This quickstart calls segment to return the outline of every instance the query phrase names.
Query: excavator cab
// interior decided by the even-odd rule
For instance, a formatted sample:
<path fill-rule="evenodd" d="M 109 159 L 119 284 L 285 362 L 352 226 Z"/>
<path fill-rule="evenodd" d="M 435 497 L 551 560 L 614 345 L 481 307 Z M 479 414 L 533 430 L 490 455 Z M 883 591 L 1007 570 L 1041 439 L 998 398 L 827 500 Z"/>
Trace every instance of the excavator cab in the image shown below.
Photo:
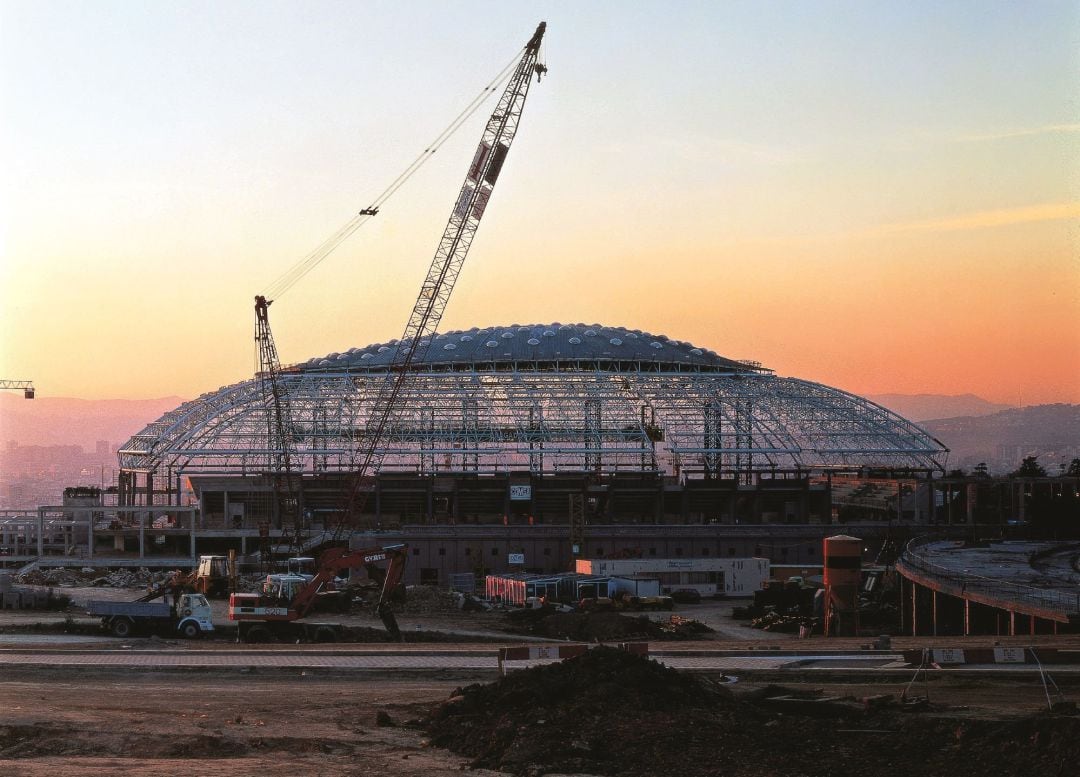
<path fill-rule="evenodd" d="M 316 573 L 316 561 L 314 557 L 292 557 L 287 560 L 287 570 L 289 575 L 296 575 L 305 576 L 309 579 L 313 577 Z"/>
<path fill-rule="evenodd" d="M 291 602 L 299 591 L 308 583 L 309 579 L 299 575 L 281 574 L 270 574 L 265 580 L 262 591 L 263 595 L 287 602 Z"/>

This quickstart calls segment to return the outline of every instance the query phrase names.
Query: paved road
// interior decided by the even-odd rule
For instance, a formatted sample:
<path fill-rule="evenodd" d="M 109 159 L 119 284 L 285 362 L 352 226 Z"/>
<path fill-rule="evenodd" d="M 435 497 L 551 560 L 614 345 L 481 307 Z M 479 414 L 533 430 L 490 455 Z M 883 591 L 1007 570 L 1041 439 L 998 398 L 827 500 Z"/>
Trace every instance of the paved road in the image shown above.
<path fill-rule="evenodd" d="M 48 650 L 0 650 L 0 666 L 108 667 L 147 668 L 275 668 L 403 671 L 416 670 L 498 670 L 497 654 L 493 651 L 456 652 L 438 651 L 377 652 L 252 651 L 104 650 Z M 703 654 L 680 656 L 658 654 L 653 657 L 668 666 L 688 671 L 733 672 L 744 670 L 774 670 L 788 668 L 872 669 L 903 665 L 901 655 L 764 655 L 760 656 Z M 547 662 L 541 661 L 515 661 L 506 663 L 511 668 L 522 668 Z"/>
<path fill-rule="evenodd" d="M 32 668 L 179 670 L 193 669 L 250 671 L 257 670 L 326 670 L 429 674 L 434 672 L 497 673 L 498 667 L 497 652 L 488 648 L 403 650 L 387 646 L 376 650 L 267 650 L 263 649 L 207 650 L 152 649 L 122 650 L 67 649 L 0 649 L 0 677 L 5 669 Z M 786 674 L 830 672 L 854 676 L 870 676 L 894 672 L 909 673 L 913 671 L 900 654 L 855 652 L 843 653 L 803 653 L 749 655 L 744 651 L 668 651 L 660 648 L 651 657 L 663 664 L 683 671 L 750 675 L 761 672 Z M 967 665 L 930 670 L 943 673 L 996 674 L 1038 674 L 1035 664 Z M 1059 665 L 1052 666 L 1054 676 L 1069 675 L 1080 679 L 1080 665 Z M 551 662 L 546 661 L 507 661 L 506 668 L 515 670 Z"/>

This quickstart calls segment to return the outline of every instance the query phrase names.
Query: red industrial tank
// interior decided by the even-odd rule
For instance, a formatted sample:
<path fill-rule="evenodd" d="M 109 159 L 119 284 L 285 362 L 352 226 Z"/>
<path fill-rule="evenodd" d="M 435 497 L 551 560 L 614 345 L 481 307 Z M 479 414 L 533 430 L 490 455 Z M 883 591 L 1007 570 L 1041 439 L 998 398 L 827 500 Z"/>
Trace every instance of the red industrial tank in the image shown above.
<path fill-rule="evenodd" d="M 845 535 L 836 535 L 824 539 L 823 546 L 825 590 L 826 594 L 824 631 L 827 636 L 856 636 L 858 628 L 857 607 L 858 592 L 861 582 L 861 565 L 863 546 L 861 539 Z"/>

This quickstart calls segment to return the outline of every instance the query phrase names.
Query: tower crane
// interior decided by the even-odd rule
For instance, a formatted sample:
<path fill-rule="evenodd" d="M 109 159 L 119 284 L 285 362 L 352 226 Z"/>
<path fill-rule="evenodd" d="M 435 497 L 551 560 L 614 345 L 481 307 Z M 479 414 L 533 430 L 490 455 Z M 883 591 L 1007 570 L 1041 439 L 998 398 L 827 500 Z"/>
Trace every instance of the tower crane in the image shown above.
<path fill-rule="evenodd" d="M 405 391 L 414 359 L 423 356 L 440 322 L 518 128 L 533 75 L 539 80 L 548 68 L 537 60 L 547 23 L 541 22 L 526 46 L 485 128 L 402 336 L 398 341 L 371 409 L 358 452 L 356 469 L 353 474 L 341 518 L 333 533 L 333 539 L 339 539 L 346 526 L 356 526 L 375 477 L 387 455 L 382 443 L 386 432 L 403 410 Z"/>
<path fill-rule="evenodd" d="M 32 381 L 12 380 L 0 379 L 0 390 L 22 390 L 24 394 L 24 399 L 35 399 L 35 389 Z"/>

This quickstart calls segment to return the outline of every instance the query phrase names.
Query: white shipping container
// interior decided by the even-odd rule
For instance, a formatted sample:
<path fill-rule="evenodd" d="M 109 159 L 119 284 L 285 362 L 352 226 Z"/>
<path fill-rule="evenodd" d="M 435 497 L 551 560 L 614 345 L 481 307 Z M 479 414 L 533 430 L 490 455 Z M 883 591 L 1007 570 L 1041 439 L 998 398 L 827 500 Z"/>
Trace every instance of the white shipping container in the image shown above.
<path fill-rule="evenodd" d="M 576 563 L 576 571 L 580 574 L 604 575 L 616 577 L 654 577 L 659 581 L 662 593 L 667 594 L 679 590 L 694 590 L 703 596 L 752 596 L 755 591 L 764 587 L 769 578 L 770 568 L 769 560 L 764 558 L 713 558 L 671 559 L 641 558 L 637 559 L 579 559 Z"/>

